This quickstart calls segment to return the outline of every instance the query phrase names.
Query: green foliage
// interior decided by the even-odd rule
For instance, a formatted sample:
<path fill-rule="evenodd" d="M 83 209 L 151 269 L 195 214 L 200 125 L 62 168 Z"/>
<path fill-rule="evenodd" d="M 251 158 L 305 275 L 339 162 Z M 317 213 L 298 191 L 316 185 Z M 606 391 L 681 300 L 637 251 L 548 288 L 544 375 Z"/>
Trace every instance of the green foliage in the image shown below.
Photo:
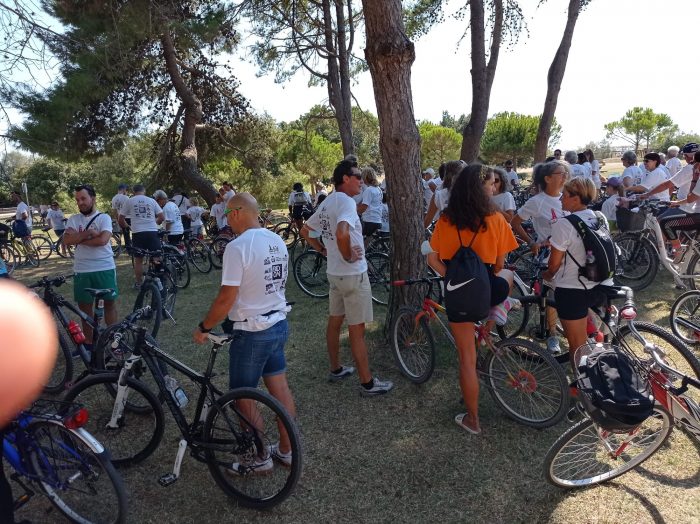
<path fill-rule="evenodd" d="M 591 149 L 596 159 L 600 160 L 601 159 L 610 158 L 612 154 L 612 147 L 611 143 L 607 140 L 602 140 L 598 142 L 591 141 L 581 148 L 576 151 L 584 151 L 588 149 Z"/>
<path fill-rule="evenodd" d="M 615 138 L 624 140 L 634 146 L 634 150 L 638 150 L 642 141 L 644 140 L 647 150 L 654 141 L 663 141 L 665 137 L 669 137 L 678 132 L 678 128 L 667 114 L 660 113 L 656 113 L 650 108 L 634 107 L 627 111 L 621 119 L 609 123 L 604 126 L 607 133 L 607 138 Z"/>
<path fill-rule="evenodd" d="M 443 111 L 441 120 L 439 124 L 441 126 L 451 128 L 461 134 L 469 120 L 469 115 L 461 114 L 458 119 L 453 116 L 447 111 Z"/>
<path fill-rule="evenodd" d="M 481 156 L 487 163 L 501 163 L 508 159 L 514 160 L 519 165 L 530 163 L 533 158 L 535 141 L 540 120 L 540 116 L 524 115 L 512 112 L 502 112 L 494 115 L 488 120 L 481 144 Z M 550 135 L 550 144 L 556 144 L 561 136 L 561 127 L 554 119 Z"/>
<path fill-rule="evenodd" d="M 681 148 L 686 144 L 690 142 L 700 143 L 700 134 L 692 133 L 679 133 L 660 137 L 652 146 L 652 150 L 665 153 L 667 152 L 668 148 L 674 145 Z"/>
<path fill-rule="evenodd" d="M 425 169 L 432 166 L 435 170 L 443 162 L 459 159 L 462 140 L 462 136 L 452 128 L 436 125 L 429 122 L 421 122 L 418 127 L 421 139 L 421 168 Z"/>
<path fill-rule="evenodd" d="M 28 189 L 29 197 L 31 204 L 44 204 L 49 203 L 52 199 L 60 197 L 62 193 L 67 195 L 70 191 L 71 187 L 66 165 L 54 160 L 48 159 L 41 159 L 32 163 L 24 172 L 20 174 L 21 178 L 14 181 L 15 188 L 19 188 L 22 182 L 26 182 Z"/>

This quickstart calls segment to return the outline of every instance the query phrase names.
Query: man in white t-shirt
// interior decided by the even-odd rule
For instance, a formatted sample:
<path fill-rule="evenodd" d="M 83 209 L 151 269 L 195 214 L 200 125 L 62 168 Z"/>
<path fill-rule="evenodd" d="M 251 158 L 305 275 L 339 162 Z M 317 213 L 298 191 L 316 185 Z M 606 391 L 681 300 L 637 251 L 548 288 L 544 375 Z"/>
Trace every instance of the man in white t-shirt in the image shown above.
<path fill-rule="evenodd" d="M 637 164 L 637 156 L 634 151 L 628 150 L 630 151 L 625 151 L 621 157 L 621 162 L 625 168 L 621 176 L 624 187 L 626 188 L 640 184 L 643 176 L 642 171 Z"/>
<path fill-rule="evenodd" d="M 187 211 L 191 205 L 190 199 L 179 190 L 177 189 L 173 191 L 173 196 L 170 200 L 175 203 L 179 210 L 184 230 L 190 229 L 191 225 L 191 222 Z"/>
<path fill-rule="evenodd" d="M 13 191 L 11 194 L 11 198 L 16 207 L 15 222 L 13 229 L 15 236 L 22 239 L 23 243 L 30 245 L 31 241 L 30 237 L 32 229 L 32 222 L 31 211 L 28 205 L 23 201 L 19 192 Z"/>
<path fill-rule="evenodd" d="M 74 272 L 74 298 L 81 310 L 92 319 L 94 297 L 84 290 L 91 288 L 113 291 L 99 297 L 104 299 L 105 321 L 109 326 L 118 322 L 116 303 L 118 292 L 114 257 L 110 242 L 112 231 L 112 220 L 108 214 L 99 212 L 95 207 L 96 194 L 92 186 L 86 184 L 75 187 L 75 197 L 79 212 L 69 217 L 63 239 L 66 244 L 75 246 L 73 266 Z M 86 349 L 91 350 L 92 328 L 87 322 L 83 322 L 83 330 L 87 340 Z"/>
<path fill-rule="evenodd" d="M 217 227 L 219 233 L 226 232 L 229 228 L 227 222 L 225 213 L 226 207 L 222 194 L 217 194 L 215 198 L 215 204 L 211 206 L 210 214 L 215 218 Z"/>
<path fill-rule="evenodd" d="M 422 172 L 422 186 L 423 192 L 424 208 L 423 212 L 425 213 L 429 206 L 430 202 L 437 187 L 434 180 L 434 170 L 429 167 Z"/>
<path fill-rule="evenodd" d="M 372 376 L 369 366 L 365 336 L 365 324 L 373 321 L 372 298 L 365 257 L 361 223 L 352 197 L 359 193 L 362 174 L 359 168 L 351 161 L 343 160 L 336 167 L 333 174 L 334 192 L 329 195 L 304 225 L 301 234 L 313 248 L 327 255 L 327 276 L 330 284 L 329 301 L 329 315 L 326 338 L 331 370 L 329 380 L 334 382 L 345 378 L 355 372 L 354 367 L 340 365 L 340 334 L 343 323 L 347 318 L 351 351 L 357 367 L 361 385 L 361 395 L 372 396 L 386 393 L 393 388 L 393 383 Z M 317 231 L 323 239 L 323 245 L 318 239 Z"/>
<path fill-rule="evenodd" d="M 513 160 L 507 160 L 504 165 L 505 169 L 505 173 L 506 185 L 505 191 L 511 192 L 520 185 L 520 181 L 516 171 L 513 169 Z"/>
<path fill-rule="evenodd" d="M 118 192 L 112 199 L 111 204 L 113 217 L 117 222 L 117 226 L 122 233 L 125 245 L 127 248 L 131 248 L 131 236 L 129 227 L 123 228 L 120 227 L 118 222 L 119 214 L 123 214 L 122 211 L 123 207 L 129 200 L 127 193 L 128 188 L 127 184 L 118 184 Z M 130 220 L 126 220 L 127 226 L 129 225 Z"/>
<path fill-rule="evenodd" d="M 667 151 L 667 156 L 666 167 L 670 173 L 671 177 L 675 176 L 681 169 L 682 165 L 680 160 L 678 156 L 680 149 L 678 146 L 670 146 Z"/>
<path fill-rule="evenodd" d="M 245 387 L 257 388 L 261 377 L 270 394 L 279 400 L 292 418 L 296 417 L 295 403 L 288 385 L 284 349 L 288 335 L 287 313 L 290 309 L 286 302 L 285 294 L 289 257 L 285 244 L 278 235 L 260 226 L 258 219 L 258 203 L 249 193 L 238 193 L 227 202 L 227 221 L 237 237 L 226 246 L 223 258 L 221 287 L 207 314 L 194 331 L 193 338 L 199 344 L 207 342 L 207 333 L 227 317 L 233 324 L 233 338 L 229 351 L 229 390 Z M 288 434 L 282 430 L 279 442 L 269 442 L 270 449 L 261 449 L 256 457 L 241 458 L 230 467 L 233 474 L 272 472 L 275 460 L 288 467 L 301 458 L 293 456 Z M 274 422 L 266 419 L 267 425 Z"/>
<path fill-rule="evenodd" d="M 61 210 L 57 201 L 53 201 L 50 206 L 49 210 L 47 211 L 46 218 L 49 227 L 53 229 L 58 239 L 61 239 L 66 227 L 64 212 Z M 60 249 L 63 256 L 67 255 L 65 243 L 61 241 L 60 244 Z"/>
<path fill-rule="evenodd" d="M 132 243 L 135 248 L 151 251 L 161 251 L 161 243 L 157 233 L 159 224 L 163 223 L 164 217 L 163 210 L 155 200 L 145 195 L 145 187 L 141 184 L 137 184 L 132 187 L 134 194 L 124 206 L 119 216 L 119 223 L 122 228 L 127 226 L 126 219 L 130 219 L 132 234 L 133 232 Z M 143 255 L 134 253 L 135 288 L 139 288 L 143 277 Z"/>
<path fill-rule="evenodd" d="M 157 190 L 153 196 L 157 203 L 163 210 L 165 230 L 169 233 L 167 234 L 169 244 L 177 245 L 182 241 L 184 230 L 180 210 L 175 202 L 169 200 L 166 192 L 162 190 Z"/>
<path fill-rule="evenodd" d="M 191 238 L 202 238 L 202 234 L 203 222 L 202 218 L 205 212 L 203 208 L 199 206 L 199 200 L 193 197 L 190 201 L 190 206 L 187 211 L 187 214 L 190 221 Z"/>

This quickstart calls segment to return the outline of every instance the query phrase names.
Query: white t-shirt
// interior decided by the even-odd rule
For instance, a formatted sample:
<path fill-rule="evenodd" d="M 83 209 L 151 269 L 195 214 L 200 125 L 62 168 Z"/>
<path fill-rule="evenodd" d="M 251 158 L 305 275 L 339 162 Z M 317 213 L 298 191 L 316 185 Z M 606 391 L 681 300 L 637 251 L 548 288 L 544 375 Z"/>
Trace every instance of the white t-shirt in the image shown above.
<path fill-rule="evenodd" d="M 227 203 L 229 199 L 235 195 L 235 193 L 232 189 L 224 193 L 223 197 L 224 201 L 224 203 Z"/>
<path fill-rule="evenodd" d="M 434 193 L 433 197 L 437 210 L 432 220 L 437 220 L 441 214 L 448 205 L 449 201 L 449 189 L 443 188 Z"/>
<path fill-rule="evenodd" d="M 585 163 L 581 164 L 584 169 L 585 173 L 586 173 L 585 176 L 592 179 L 593 174 L 591 173 L 593 172 L 591 163 L 589 162 L 583 162 Z"/>
<path fill-rule="evenodd" d="M 334 276 L 344 276 L 361 274 L 367 271 L 367 264 L 364 255 L 364 247 L 361 224 L 353 199 L 341 191 L 333 191 L 321 204 L 313 216 L 307 220 L 306 225 L 316 231 L 320 231 L 327 254 L 327 274 Z M 350 246 L 359 246 L 362 250 L 362 257 L 357 261 L 350 263 L 345 261 L 338 247 L 336 237 L 337 225 L 341 222 L 347 222 L 350 226 Z"/>
<path fill-rule="evenodd" d="M 676 157 L 671 157 L 673 158 L 668 158 L 666 162 L 666 166 L 670 173 L 672 177 L 676 175 L 682 168 L 680 159 Z"/>
<path fill-rule="evenodd" d="M 433 195 L 433 191 L 430 187 L 430 185 L 431 181 L 422 180 L 423 196 L 425 209 L 427 209 L 430 203 L 430 201 Z"/>
<path fill-rule="evenodd" d="M 539 242 L 546 240 L 551 235 L 552 229 L 552 224 L 560 218 L 564 217 L 568 213 L 562 210 L 561 200 L 559 196 L 550 196 L 543 191 L 529 199 L 525 203 L 516 213 L 524 220 L 531 220 Z"/>
<path fill-rule="evenodd" d="M 366 187 L 363 182 L 361 182 L 360 189 L 360 193 L 352 197 L 352 198 L 356 204 L 357 205 L 358 205 L 362 202 L 363 194 Z"/>
<path fill-rule="evenodd" d="M 326 197 L 328 194 L 326 190 L 325 189 L 321 189 L 323 190 L 320 190 L 316 193 L 314 202 L 314 206 L 317 206 L 319 198 L 322 196 Z"/>
<path fill-rule="evenodd" d="M 129 200 L 129 198 L 126 194 L 118 193 L 112 198 L 111 206 L 117 213 L 117 215 L 124 214 L 124 207 Z"/>
<path fill-rule="evenodd" d="M 436 177 L 432 180 L 435 184 L 435 192 L 436 192 L 442 189 L 443 184 L 443 180 L 438 177 Z"/>
<path fill-rule="evenodd" d="M 217 226 L 220 230 L 221 228 L 228 226 L 225 213 L 226 205 L 225 203 L 215 203 L 211 208 L 210 213 L 214 216 L 216 220 Z"/>
<path fill-rule="evenodd" d="M 382 202 L 382 208 L 381 223 L 380 232 L 389 232 L 390 230 L 389 215 L 389 211 L 388 204 Z"/>
<path fill-rule="evenodd" d="M 126 218 L 130 218 L 131 222 L 131 229 L 132 233 L 137 233 L 151 231 L 157 231 L 158 229 L 156 222 L 156 216 L 164 211 L 162 209 L 155 200 L 150 197 L 141 194 L 132 196 L 124 206 L 120 213 Z"/>
<path fill-rule="evenodd" d="M 379 187 L 372 186 L 368 186 L 363 193 L 362 203 L 368 206 L 362 215 L 362 221 L 370 223 L 381 223 L 382 203 L 383 193 Z"/>
<path fill-rule="evenodd" d="M 55 210 L 49 209 L 46 217 L 50 222 L 52 228 L 57 231 L 64 230 L 66 226 L 63 221 L 65 217 L 63 211 L 59 209 Z"/>
<path fill-rule="evenodd" d="M 115 269 L 115 265 L 113 253 L 110 243 L 108 242 L 102 246 L 90 246 L 82 244 L 75 245 L 74 260 L 74 273 L 87 273 Z M 79 212 L 73 215 L 68 219 L 67 228 L 73 229 L 79 232 L 84 231 L 90 221 L 98 212 L 96 211 L 89 216 L 86 216 Z M 102 213 L 90 224 L 89 229 L 97 234 L 106 231 L 112 232 L 112 219 L 108 214 Z"/>
<path fill-rule="evenodd" d="M 628 177 L 632 178 L 632 185 L 640 185 L 643 174 L 642 176 L 642 170 L 638 166 L 634 165 L 633 166 L 629 166 L 625 168 L 623 172 L 621 177 L 624 183 L 624 179 Z"/>
<path fill-rule="evenodd" d="M 191 220 L 191 226 L 203 226 L 202 217 L 203 212 L 204 214 L 204 209 L 199 206 L 193 206 L 188 208 L 187 213 Z"/>
<path fill-rule="evenodd" d="M 514 190 L 515 188 L 519 186 L 519 179 L 516 170 L 506 171 L 505 176 L 506 186 L 505 191 L 509 192 Z"/>
<path fill-rule="evenodd" d="M 175 202 L 170 201 L 165 204 L 163 211 L 166 224 L 169 224 L 168 233 L 174 235 L 183 234 L 184 228 L 182 223 L 180 210 Z"/>
<path fill-rule="evenodd" d="M 223 259 L 222 286 L 234 286 L 239 287 L 237 299 L 228 313 L 228 318 L 235 322 L 234 328 L 246 331 L 263 331 L 286 317 L 286 313 L 289 309 L 286 304 L 285 287 L 288 275 L 288 252 L 283 240 L 276 234 L 264 228 L 254 228 L 247 230 L 226 245 Z M 277 311 L 271 315 L 263 316 L 272 311 Z"/>
<path fill-rule="evenodd" d="M 513 195 L 509 192 L 505 191 L 499 194 L 492 195 L 491 199 L 500 211 L 515 211 L 516 207 Z"/>
<path fill-rule="evenodd" d="M 678 188 L 677 194 L 677 198 L 681 200 L 685 199 L 690 191 L 693 175 L 693 164 L 688 164 L 681 169 L 675 176 L 670 179 L 674 186 Z M 679 208 L 687 213 L 697 213 L 696 205 L 698 201 L 692 203 L 681 205 Z"/>
<path fill-rule="evenodd" d="M 289 196 L 288 201 L 288 206 L 297 206 L 307 204 L 312 204 L 312 200 L 310 194 L 304 191 L 292 191 Z"/>
<path fill-rule="evenodd" d="M 181 216 L 182 215 L 186 214 L 187 211 L 191 205 L 191 204 L 188 198 L 182 195 L 175 195 L 170 201 L 174 202 L 180 211 Z"/>
<path fill-rule="evenodd" d="M 608 197 L 603 203 L 601 208 L 601 212 L 605 215 L 606 219 L 610 221 L 616 221 L 616 213 L 620 196 L 615 194 Z"/>
<path fill-rule="evenodd" d="M 644 187 L 648 190 L 652 189 L 665 182 L 666 178 L 665 172 L 661 168 L 657 167 L 652 172 L 646 171 L 644 172 L 640 185 Z M 670 201 L 669 191 L 665 190 L 651 196 L 650 199 L 656 199 L 662 201 Z"/>
<path fill-rule="evenodd" d="M 672 175 L 666 166 L 667 165 L 661 164 L 657 167 L 660 169 L 662 169 L 666 178 L 666 180 L 670 179 Z"/>
<path fill-rule="evenodd" d="M 552 232 L 550 240 L 552 247 L 558 250 L 567 252 L 555 277 L 556 288 L 591 289 L 599 284 L 608 285 L 613 285 L 613 280 L 609 279 L 600 283 L 592 282 L 579 275 L 579 267 L 577 263 L 584 267 L 586 256 L 585 247 L 581 238 L 569 220 L 561 219 L 552 225 Z M 573 213 L 587 223 L 591 227 L 598 228 L 599 224 L 598 216 L 591 210 L 587 209 Z M 606 219 L 602 226 L 609 230 Z"/>
<path fill-rule="evenodd" d="M 572 174 L 572 178 L 580 177 L 589 178 L 590 178 L 590 173 L 586 170 L 582 164 L 571 164 L 570 167 Z"/>
<path fill-rule="evenodd" d="M 27 218 L 24 221 L 31 232 L 32 226 L 32 218 L 31 211 L 28 206 L 25 202 L 21 202 L 17 205 L 16 212 L 16 217 L 15 215 L 16 220 L 23 220 L 21 216 L 25 213 L 27 214 Z"/>

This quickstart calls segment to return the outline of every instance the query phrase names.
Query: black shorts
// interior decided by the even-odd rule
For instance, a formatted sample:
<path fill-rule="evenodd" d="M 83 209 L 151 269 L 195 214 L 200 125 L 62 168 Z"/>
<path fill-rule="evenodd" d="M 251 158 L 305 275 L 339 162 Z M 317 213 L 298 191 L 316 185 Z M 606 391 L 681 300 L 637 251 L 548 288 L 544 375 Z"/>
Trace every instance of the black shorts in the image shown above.
<path fill-rule="evenodd" d="M 377 230 L 381 228 L 381 223 L 365 222 L 363 220 L 362 225 L 362 233 L 364 237 L 370 236 L 376 232 Z"/>
<path fill-rule="evenodd" d="M 601 290 L 594 288 L 589 290 L 569 288 L 561 288 L 557 287 L 554 294 L 557 313 L 560 319 L 565 320 L 578 320 L 586 317 L 589 309 L 597 306 L 603 303 L 607 297 Z"/>
<path fill-rule="evenodd" d="M 313 214 L 310 209 L 306 206 L 300 205 L 296 205 L 292 207 L 292 218 L 296 220 L 302 219 L 306 220 Z"/>
<path fill-rule="evenodd" d="M 506 279 L 497 276 L 490 271 L 489 272 L 489 276 L 491 284 L 491 297 L 490 306 L 492 307 L 501 303 L 504 302 L 509 295 L 510 289 L 509 283 Z"/>
<path fill-rule="evenodd" d="M 167 236 L 168 240 L 168 243 L 175 245 L 179 244 L 182 240 L 184 233 L 180 233 L 182 234 L 173 234 L 175 235 L 170 234 Z"/>
<path fill-rule="evenodd" d="M 132 238 L 132 243 L 134 247 L 145 250 L 153 251 L 157 251 L 161 250 L 161 242 L 156 231 L 144 231 L 146 232 L 133 233 Z M 136 258 L 143 258 L 143 256 L 135 255 Z"/>

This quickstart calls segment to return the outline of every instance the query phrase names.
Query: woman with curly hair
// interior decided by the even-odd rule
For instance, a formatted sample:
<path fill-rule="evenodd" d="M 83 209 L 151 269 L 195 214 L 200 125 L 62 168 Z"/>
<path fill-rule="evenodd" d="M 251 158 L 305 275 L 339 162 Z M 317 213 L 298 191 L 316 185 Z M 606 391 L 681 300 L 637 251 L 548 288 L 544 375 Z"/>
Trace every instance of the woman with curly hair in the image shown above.
<path fill-rule="evenodd" d="M 448 265 L 462 245 L 470 244 L 487 268 L 491 285 L 491 307 L 497 307 L 508 298 L 513 273 L 503 269 L 505 255 L 519 246 L 505 218 L 496 209 L 491 200 L 493 191 L 494 169 L 477 164 L 473 164 L 464 168 L 453 182 L 450 192 L 448 205 L 437 223 L 430 242 L 433 252 L 428 254 L 428 263 L 439 274 L 444 277 Z M 478 402 L 479 386 L 476 368 L 476 353 L 474 327 L 474 322 L 456 321 L 448 309 L 448 321 L 458 349 L 460 386 L 467 411 L 456 416 L 455 423 L 470 433 L 477 434 L 481 432 L 478 415 Z"/>

